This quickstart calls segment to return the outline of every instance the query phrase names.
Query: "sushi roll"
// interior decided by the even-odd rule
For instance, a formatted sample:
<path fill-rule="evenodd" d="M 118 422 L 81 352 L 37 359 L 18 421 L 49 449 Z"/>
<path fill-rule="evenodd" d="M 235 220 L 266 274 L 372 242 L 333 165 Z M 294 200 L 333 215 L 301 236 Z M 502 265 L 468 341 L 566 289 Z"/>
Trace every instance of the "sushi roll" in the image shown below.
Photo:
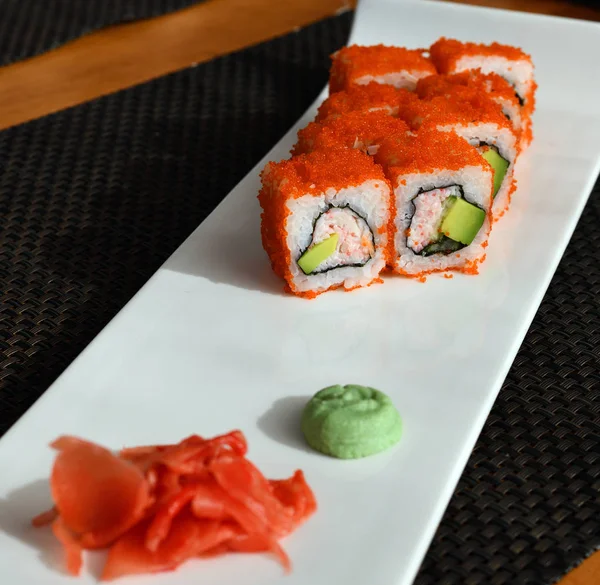
<path fill-rule="evenodd" d="M 451 96 L 437 96 L 427 100 L 423 100 L 415 107 L 407 108 L 399 113 L 413 130 L 420 128 L 433 128 L 445 132 L 454 132 L 467 141 L 479 151 L 480 155 L 488 161 L 494 170 L 493 209 L 495 218 L 500 218 L 508 209 L 513 191 L 517 188 L 513 177 L 514 167 L 519 151 L 519 146 L 511 124 L 501 112 L 498 105 L 485 95 L 473 96 L 467 100 Z"/>
<path fill-rule="evenodd" d="M 395 117 L 399 110 L 405 103 L 418 100 L 417 96 L 413 93 L 403 89 L 398 89 L 393 86 L 372 82 L 366 85 L 354 85 L 346 90 L 332 93 L 320 106 L 315 120 L 319 122 L 328 118 L 340 116 L 352 112 L 361 112 L 382 111 Z"/>
<path fill-rule="evenodd" d="M 453 39 L 441 38 L 430 47 L 430 56 L 439 73 L 456 73 L 468 70 L 479 70 L 484 74 L 495 73 L 502 77 L 513 87 L 522 109 L 521 114 L 523 122 L 522 147 L 528 146 L 532 139 L 532 117 L 535 107 L 535 94 L 537 87 L 534 77 L 534 67 L 531 57 L 519 48 L 495 43 L 489 45 L 463 42 Z"/>
<path fill-rule="evenodd" d="M 329 87 L 330 93 L 348 89 L 354 85 L 364 85 L 374 82 L 414 91 L 418 79 L 437 73 L 436 69 L 430 60 L 424 56 L 422 50 L 412 50 L 405 48 L 380 45 L 366 46 L 351 45 L 343 48 L 332 55 L 332 64 L 330 72 Z"/>
<path fill-rule="evenodd" d="M 259 199 L 262 209 L 261 233 L 263 246 L 269 256 L 274 272 L 285 280 L 287 292 L 311 298 L 328 290 L 340 287 L 349 290 L 370 284 L 377 280 L 390 255 L 391 239 L 388 233 L 394 208 L 390 185 L 381 169 L 370 156 L 355 149 L 318 150 L 276 163 L 268 163 L 261 174 L 262 184 Z"/>
<path fill-rule="evenodd" d="M 491 227 L 491 214 L 493 175 L 491 167 L 480 155 L 475 148 L 453 133 L 442 132 L 432 129 L 423 129 L 415 134 L 388 137 L 382 144 L 374 159 L 383 166 L 392 185 L 396 210 L 392 231 L 395 235 L 391 267 L 399 274 L 422 278 L 428 273 L 453 270 L 476 275 L 480 263 L 484 261 L 487 242 Z"/>
<path fill-rule="evenodd" d="M 437 96 L 443 96 L 459 98 L 469 100 L 478 92 L 485 92 L 489 98 L 499 105 L 502 112 L 511 123 L 515 134 L 519 137 L 522 129 L 521 110 L 519 101 L 512 87 L 505 79 L 494 73 L 483 74 L 479 71 L 470 70 L 455 74 L 447 74 L 433 75 L 422 79 L 417 83 L 416 94 L 423 99 L 430 99 Z"/>
<path fill-rule="evenodd" d="M 342 116 L 330 118 L 320 122 L 312 122 L 298 132 L 298 141 L 292 151 L 293 155 L 310 152 L 314 150 L 337 147 L 356 148 L 372 155 L 376 153 L 379 144 L 386 136 L 398 132 L 410 130 L 405 122 L 389 115 L 384 111 L 380 111 L 364 112 L 356 111 Z"/>

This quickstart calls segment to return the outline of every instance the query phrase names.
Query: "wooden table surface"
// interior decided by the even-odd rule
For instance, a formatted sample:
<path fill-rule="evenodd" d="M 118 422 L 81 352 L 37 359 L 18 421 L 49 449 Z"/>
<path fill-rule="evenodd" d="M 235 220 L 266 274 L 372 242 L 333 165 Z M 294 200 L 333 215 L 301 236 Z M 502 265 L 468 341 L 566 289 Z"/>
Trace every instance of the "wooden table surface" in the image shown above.
<path fill-rule="evenodd" d="M 0 68 L 0 129 L 19 124 L 214 58 L 286 33 L 346 9 L 353 9 L 357 0 L 285 0 L 281 2 L 270 0 L 208 0 L 187 9 L 157 18 L 113 27 L 86 36 L 40 56 Z M 582 2 L 567 2 L 560 0 L 455 0 L 463 3 L 600 21 L 600 3 L 595 7 L 587 6 Z M 600 585 L 600 551 L 566 576 L 558 585 Z"/>
<path fill-rule="evenodd" d="M 109 28 L 89 35 L 42 55 L 0 69 L 0 130 L 166 74 L 260 42 L 355 6 L 357 0 L 286 0 L 279 2 L 272 0 L 207 0 L 187 9 L 157 18 Z M 459 0 L 465 3 L 491 6 L 600 21 L 600 10 L 560 0 Z"/>

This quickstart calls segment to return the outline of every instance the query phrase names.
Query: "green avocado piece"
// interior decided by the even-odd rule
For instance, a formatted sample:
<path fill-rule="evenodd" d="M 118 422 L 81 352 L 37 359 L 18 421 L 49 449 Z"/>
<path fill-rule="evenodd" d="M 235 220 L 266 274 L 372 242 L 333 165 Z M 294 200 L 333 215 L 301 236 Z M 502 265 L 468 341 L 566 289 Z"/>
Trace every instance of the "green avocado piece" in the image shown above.
<path fill-rule="evenodd" d="M 335 252 L 339 237 L 339 233 L 333 233 L 330 237 L 308 249 L 298 260 L 298 265 L 306 275 L 311 273 L 325 260 Z"/>
<path fill-rule="evenodd" d="M 343 459 L 361 458 L 384 451 L 399 441 L 402 433 L 401 417 L 389 397 L 374 388 L 351 384 L 330 386 L 319 391 L 307 403 L 302 414 L 301 427 L 307 443 L 314 449 L 324 454 Z"/>
<path fill-rule="evenodd" d="M 446 201 L 446 214 L 440 226 L 440 230 L 444 235 L 453 240 L 461 243 L 467 245 L 471 244 L 484 222 L 486 215 L 485 211 L 461 198 L 453 196 L 449 196 Z"/>
<path fill-rule="evenodd" d="M 501 186 L 509 165 L 509 162 L 501 156 L 495 148 L 490 147 L 486 151 L 482 153 L 483 158 L 490 164 L 494 171 L 493 192 L 494 199 Z"/>

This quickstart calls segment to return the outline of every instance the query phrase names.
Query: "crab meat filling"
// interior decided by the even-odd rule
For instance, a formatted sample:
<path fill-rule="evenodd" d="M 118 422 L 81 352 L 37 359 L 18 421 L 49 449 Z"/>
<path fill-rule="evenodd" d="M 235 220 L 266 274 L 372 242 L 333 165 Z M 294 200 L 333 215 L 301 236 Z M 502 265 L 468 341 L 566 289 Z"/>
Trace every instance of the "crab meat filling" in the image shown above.
<path fill-rule="evenodd" d="M 412 201 L 415 210 L 410 222 L 407 232 L 407 245 L 415 254 L 428 255 L 435 253 L 447 253 L 455 251 L 463 247 L 460 243 L 450 240 L 441 234 L 440 229 L 446 210 L 446 202 L 450 196 L 462 198 L 462 191 L 460 187 L 455 185 L 420 192 Z"/>
<path fill-rule="evenodd" d="M 327 240 L 334 234 L 339 235 L 335 251 L 322 261 L 318 265 L 310 274 L 322 273 L 343 266 L 363 266 L 374 256 L 375 250 L 373 234 L 366 221 L 357 213 L 349 207 L 331 207 L 316 218 L 310 246 L 305 250 L 304 255 L 318 244 Z"/>

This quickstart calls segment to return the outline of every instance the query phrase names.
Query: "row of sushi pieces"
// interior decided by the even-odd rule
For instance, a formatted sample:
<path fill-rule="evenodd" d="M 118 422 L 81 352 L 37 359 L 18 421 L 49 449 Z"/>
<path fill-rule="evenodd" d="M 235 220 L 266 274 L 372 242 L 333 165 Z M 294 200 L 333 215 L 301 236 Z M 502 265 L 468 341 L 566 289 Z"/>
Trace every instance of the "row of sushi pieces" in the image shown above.
<path fill-rule="evenodd" d="M 262 208 L 261 235 L 274 272 L 285 280 L 287 291 L 307 298 L 341 286 L 348 290 L 374 283 L 386 267 L 397 273 L 423 280 L 428 273 L 458 271 L 474 275 L 485 258 L 491 226 L 507 212 L 516 184 L 512 174 L 518 155 L 531 144 L 536 85 L 531 57 L 518 48 L 499 44 L 483 45 L 442 38 L 425 51 L 383 46 L 348 46 L 332 55 L 328 97 L 320 106 L 316 119 L 300 131 L 289 160 L 268 163 L 262 172 L 259 199 Z"/>

